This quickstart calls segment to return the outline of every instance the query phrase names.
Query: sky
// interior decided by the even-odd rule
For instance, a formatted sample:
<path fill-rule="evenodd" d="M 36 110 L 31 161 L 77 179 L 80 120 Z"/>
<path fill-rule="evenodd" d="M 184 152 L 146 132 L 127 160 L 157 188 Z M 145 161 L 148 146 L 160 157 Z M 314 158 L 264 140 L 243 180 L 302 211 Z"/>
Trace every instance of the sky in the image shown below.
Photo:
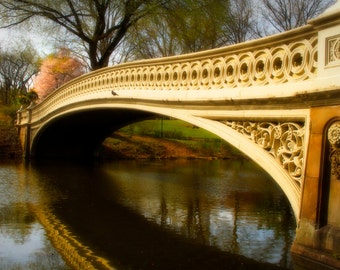
<path fill-rule="evenodd" d="M 53 52 L 53 44 L 52 39 L 50 39 L 32 31 L 21 31 L 10 29 L 0 29 L 0 48 L 4 50 L 11 49 L 9 48 L 25 45 L 21 43 L 30 41 L 33 46 L 38 52 L 40 56 L 44 56 Z"/>

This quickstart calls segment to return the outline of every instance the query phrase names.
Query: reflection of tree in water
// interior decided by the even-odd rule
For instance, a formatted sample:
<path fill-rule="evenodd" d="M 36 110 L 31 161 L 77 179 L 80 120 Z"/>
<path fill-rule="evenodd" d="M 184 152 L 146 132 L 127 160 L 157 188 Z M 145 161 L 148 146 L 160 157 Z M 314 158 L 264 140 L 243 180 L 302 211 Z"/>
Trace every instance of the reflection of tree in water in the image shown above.
<path fill-rule="evenodd" d="M 201 208 L 200 203 L 200 197 L 192 198 L 188 198 L 188 201 L 186 203 L 186 212 L 184 208 L 181 212 L 186 216 L 179 216 L 173 211 L 169 210 L 168 203 L 164 195 L 160 200 L 160 226 L 172 230 L 171 225 L 177 224 L 180 228 L 177 229 L 181 234 L 189 238 L 197 240 L 201 243 L 205 244 L 209 238 L 209 235 L 205 235 L 210 232 L 206 228 L 207 224 L 205 224 L 202 216 L 202 212 L 205 213 Z M 173 202 L 170 201 L 169 204 L 173 206 Z M 205 218 L 205 222 L 208 220 Z M 175 207 L 170 207 L 172 209 Z"/>
<path fill-rule="evenodd" d="M 68 270 L 69 268 L 65 266 L 65 264 L 62 260 L 60 256 L 54 251 L 52 246 L 48 247 L 47 245 L 41 252 L 36 252 L 32 257 L 27 267 L 21 269 L 44 270 Z"/>
<path fill-rule="evenodd" d="M 22 163 L 16 166 L 8 165 L 0 166 L 0 243 L 1 247 L 0 258 L 0 269 L 24 270 L 29 269 L 50 270 L 48 269 L 63 270 L 68 269 L 64 262 L 45 236 L 42 226 L 38 223 L 37 218 L 33 209 L 37 203 L 38 199 L 39 190 L 35 182 L 23 168 Z"/>
<path fill-rule="evenodd" d="M 232 195 L 235 199 L 234 218 L 234 223 L 235 241 L 238 238 L 239 247 L 244 248 L 246 244 L 253 245 L 254 253 L 255 254 L 259 252 L 263 258 L 269 257 L 273 254 L 280 254 L 278 264 L 283 267 L 292 267 L 290 257 L 290 249 L 294 236 L 294 230 L 287 230 L 287 228 L 295 228 L 296 226 L 293 213 L 287 202 L 287 198 L 281 193 L 276 190 L 274 184 L 274 188 L 269 189 L 269 192 L 236 192 Z M 247 231 L 245 227 L 242 223 L 247 219 L 243 217 L 250 212 L 254 221 L 255 232 Z M 255 241 L 258 236 L 259 238 L 259 244 Z M 258 244 L 259 249 L 254 248 Z M 240 252 L 240 250 L 235 250 L 235 252 Z M 263 237 L 262 242 L 261 237 Z"/>
<path fill-rule="evenodd" d="M 159 225 L 170 230 L 174 230 L 184 236 L 202 244 L 209 244 L 235 254 L 242 254 L 266 260 L 273 260 L 281 266 L 286 267 L 291 267 L 291 262 L 289 254 L 291 244 L 295 233 L 286 228 L 294 228 L 294 217 L 285 197 L 269 179 L 259 181 L 255 176 L 246 174 L 254 168 L 250 167 L 245 169 L 242 163 L 231 163 L 233 170 L 229 171 L 227 177 L 233 179 L 231 186 L 221 187 L 219 182 L 206 182 L 202 177 L 205 173 L 205 168 L 201 167 L 192 174 L 191 179 L 185 178 L 181 184 L 181 191 L 190 186 L 192 190 L 183 192 L 170 190 L 178 196 L 169 196 L 169 189 L 163 187 L 159 204 L 160 210 L 160 220 Z M 216 196 L 220 196 L 220 201 L 211 201 L 206 193 L 210 192 Z M 274 250 L 278 257 L 272 256 Z M 223 220 L 219 220 L 219 215 L 222 215 Z M 218 226 L 215 230 L 212 226 Z M 149 211 L 144 208 L 143 211 Z"/>
<path fill-rule="evenodd" d="M 28 188 L 24 178 L 21 173 L 16 172 L 23 168 L 20 166 L 11 166 L 7 166 L 0 167 L 0 234 L 4 237 L 10 237 L 16 243 L 21 244 L 25 242 L 31 233 L 31 226 L 34 222 L 35 218 L 29 208 L 30 198 L 28 194 Z"/>
<path fill-rule="evenodd" d="M 35 222 L 35 218 L 28 208 L 28 205 L 24 203 L 17 203 L 15 204 L 7 205 L 0 208 L 1 217 L 0 230 L 0 234 L 7 237 L 9 236 L 13 239 L 15 243 L 21 244 L 26 242 L 31 233 L 32 226 L 30 225 Z"/>
<path fill-rule="evenodd" d="M 233 228 L 232 231 L 232 238 L 230 246 L 230 250 L 232 253 L 239 254 L 240 250 L 238 240 L 238 234 L 237 227 L 239 207 L 239 203 L 238 192 L 235 192 L 234 201 L 235 201 L 234 210 Z"/>
<path fill-rule="evenodd" d="M 165 199 L 164 196 L 162 196 L 161 201 L 160 208 L 161 206 L 161 212 L 160 210 L 161 216 L 160 214 L 161 218 L 160 217 L 161 221 L 160 225 L 162 226 L 166 226 L 167 222 L 168 214 L 167 204 Z"/>
<path fill-rule="evenodd" d="M 289 243 L 292 243 L 294 239 L 294 235 L 287 230 L 285 230 L 285 228 L 290 227 L 296 227 L 296 224 L 294 219 L 293 218 L 293 214 L 291 209 L 287 207 L 281 207 L 281 209 L 283 208 L 282 212 L 281 213 L 281 217 L 282 219 L 280 224 L 281 226 L 281 233 L 280 232 L 279 227 L 276 231 L 276 235 L 279 235 L 283 232 L 284 244 L 282 251 L 281 259 L 280 261 L 280 265 L 284 266 L 288 266 L 289 265 L 289 261 L 288 254 L 290 254 L 291 244 Z M 287 199 L 282 196 L 281 198 L 281 202 Z"/>
<path fill-rule="evenodd" d="M 200 199 L 196 198 L 188 202 L 187 220 L 186 225 L 187 233 L 187 237 L 189 237 L 198 241 L 203 244 L 206 244 L 208 238 L 205 234 L 205 232 L 209 232 L 209 230 L 204 229 L 205 225 L 202 219 L 202 212 L 200 206 Z"/>

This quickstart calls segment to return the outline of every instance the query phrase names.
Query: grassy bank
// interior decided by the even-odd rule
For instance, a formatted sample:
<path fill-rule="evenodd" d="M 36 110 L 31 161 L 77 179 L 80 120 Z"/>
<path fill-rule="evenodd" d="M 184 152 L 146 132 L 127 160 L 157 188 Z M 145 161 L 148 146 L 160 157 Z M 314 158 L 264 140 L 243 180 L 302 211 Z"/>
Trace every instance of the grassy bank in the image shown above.
<path fill-rule="evenodd" d="M 159 119 L 155 120 L 148 120 L 140 122 L 124 127 L 103 142 L 103 150 L 104 156 L 108 156 L 111 158 L 125 158 L 127 159 L 138 158 L 217 158 L 221 159 L 242 156 L 240 152 L 215 135 L 205 130 L 179 120 L 170 120 Z"/>

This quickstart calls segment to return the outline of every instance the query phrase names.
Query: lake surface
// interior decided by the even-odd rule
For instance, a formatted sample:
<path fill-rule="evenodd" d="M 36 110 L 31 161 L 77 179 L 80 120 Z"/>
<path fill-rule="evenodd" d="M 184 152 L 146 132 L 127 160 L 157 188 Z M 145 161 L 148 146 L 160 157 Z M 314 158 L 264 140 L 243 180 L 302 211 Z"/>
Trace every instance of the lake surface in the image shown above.
<path fill-rule="evenodd" d="M 75 164 L 64 162 L 0 163 L 0 269 L 182 269 L 293 269 L 290 253 L 290 248 L 295 236 L 295 219 L 286 197 L 270 177 L 253 163 L 246 160 L 181 160 L 151 161 L 116 161 Z"/>

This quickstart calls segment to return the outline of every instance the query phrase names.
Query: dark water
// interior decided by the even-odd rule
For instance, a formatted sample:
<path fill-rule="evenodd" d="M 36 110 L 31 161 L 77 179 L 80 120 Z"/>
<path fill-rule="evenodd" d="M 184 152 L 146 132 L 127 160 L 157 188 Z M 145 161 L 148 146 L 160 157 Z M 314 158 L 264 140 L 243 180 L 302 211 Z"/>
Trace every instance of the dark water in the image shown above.
<path fill-rule="evenodd" d="M 22 164 L 0 164 L 0 269 L 204 269 L 293 269 L 290 254 L 290 248 L 295 235 L 295 220 L 287 200 L 284 195 L 271 178 L 252 163 L 247 161 L 217 160 L 173 161 L 120 161 L 91 164 L 70 164 L 57 162 Z"/>

